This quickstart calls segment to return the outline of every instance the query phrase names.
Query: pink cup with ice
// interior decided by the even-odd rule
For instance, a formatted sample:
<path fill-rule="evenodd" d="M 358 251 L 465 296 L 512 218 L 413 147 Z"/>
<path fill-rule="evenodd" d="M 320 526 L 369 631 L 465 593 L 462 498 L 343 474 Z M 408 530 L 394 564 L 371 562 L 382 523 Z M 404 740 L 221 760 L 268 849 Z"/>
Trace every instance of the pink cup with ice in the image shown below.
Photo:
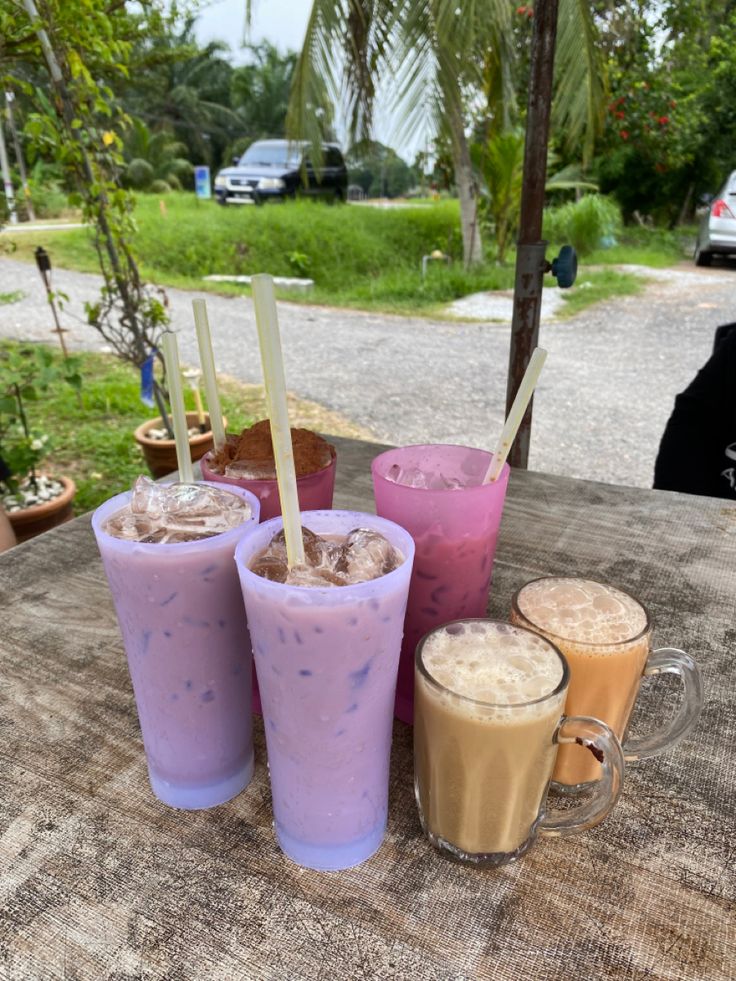
<path fill-rule="evenodd" d="M 276 479 L 261 479 L 246 477 L 231 477 L 211 469 L 212 452 L 203 457 L 200 462 L 202 475 L 204 480 L 234 485 L 248 490 L 258 498 L 261 508 L 260 517 L 261 523 L 281 514 L 281 503 Z M 331 448 L 331 459 L 329 464 L 316 472 L 297 477 L 297 488 L 300 510 L 323 510 L 332 508 L 336 469 L 336 452 Z"/>
<path fill-rule="evenodd" d="M 505 463 L 497 482 L 481 484 L 493 457 L 490 452 L 456 445 L 430 444 L 409 446 L 390 450 L 375 458 L 371 466 L 377 514 L 406 528 L 414 539 L 416 551 L 410 588 L 398 676 L 395 713 L 400 720 L 413 724 L 414 656 L 418 641 L 429 631 L 452 620 L 486 616 L 494 559 L 510 470 Z"/>

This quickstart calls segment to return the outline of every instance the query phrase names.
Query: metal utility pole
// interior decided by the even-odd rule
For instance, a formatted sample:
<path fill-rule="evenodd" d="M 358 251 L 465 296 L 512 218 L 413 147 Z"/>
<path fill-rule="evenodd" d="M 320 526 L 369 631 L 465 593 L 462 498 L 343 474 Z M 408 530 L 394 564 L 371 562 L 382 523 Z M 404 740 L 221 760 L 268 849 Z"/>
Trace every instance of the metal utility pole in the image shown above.
<path fill-rule="evenodd" d="M 2 117 L 0 115 L 0 168 L 2 174 L 5 196 L 7 203 L 10 221 L 14 226 L 18 221 L 13 188 L 6 148 L 4 134 Z"/>
<path fill-rule="evenodd" d="M 546 243 L 541 239 L 546 177 L 546 171 L 555 46 L 557 30 L 558 0 L 537 0 L 534 6 L 534 21 L 521 204 L 520 227 L 517 250 L 514 299 L 506 406 L 507 415 L 538 339 L 544 273 L 548 268 L 545 255 Z M 511 466 L 526 468 L 528 462 L 533 400 L 528 408 L 509 456 Z"/>
<path fill-rule="evenodd" d="M 28 217 L 30 221 L 35 221 L 35 216 L 26 172 L 25 163 L 16 128 L 13 114 L 12 105 L 14 98 L 14 93 L 6 89 L 5 94 L 7 116 L 15 153 L 17 164 L 19 169 Z"/>

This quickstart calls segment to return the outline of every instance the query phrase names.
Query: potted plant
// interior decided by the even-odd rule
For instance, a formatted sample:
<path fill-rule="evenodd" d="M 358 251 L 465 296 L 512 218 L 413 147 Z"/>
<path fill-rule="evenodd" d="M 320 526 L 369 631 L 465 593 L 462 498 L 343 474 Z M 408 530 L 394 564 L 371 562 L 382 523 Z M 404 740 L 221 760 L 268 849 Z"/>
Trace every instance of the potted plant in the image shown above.
<path fill-rule="evenodd" d="M 66 359 L 59 366 L 50 349 L 43 346 L 10 344 L 0 348 L 0 504 L 6 512 L 18 542 L 22 542 L 71 518 L 75 484 L 69 477 L 41 472 L 40 463 L 52 448 L 48 436 L 32 426 L 29 417 L 29 405 L 36 401 L 56 382 L 63 381 L 78 389 L 82 383 L 75 358 Z"/>

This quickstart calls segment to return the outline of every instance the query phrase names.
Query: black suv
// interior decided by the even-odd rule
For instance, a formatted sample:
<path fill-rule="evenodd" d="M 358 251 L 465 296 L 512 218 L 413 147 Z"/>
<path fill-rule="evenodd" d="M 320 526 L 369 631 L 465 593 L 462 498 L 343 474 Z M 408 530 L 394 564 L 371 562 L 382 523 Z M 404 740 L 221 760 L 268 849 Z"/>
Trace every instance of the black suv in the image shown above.
<path fill-rule="evenodd" d="M 309 144 L 301 141 L 263 140 L 253 143 L 233 166 L 220 171 L 215 178 L 215 193 L 218 204 L 262 204 L 270 200 L 285 200 L 300 195 L 345 201 L 347 197 L 348 174 L 344 159 L 338 146 L 334 144 L 324 144 L 322 165 L 317 171 L 310 161 Z"/>

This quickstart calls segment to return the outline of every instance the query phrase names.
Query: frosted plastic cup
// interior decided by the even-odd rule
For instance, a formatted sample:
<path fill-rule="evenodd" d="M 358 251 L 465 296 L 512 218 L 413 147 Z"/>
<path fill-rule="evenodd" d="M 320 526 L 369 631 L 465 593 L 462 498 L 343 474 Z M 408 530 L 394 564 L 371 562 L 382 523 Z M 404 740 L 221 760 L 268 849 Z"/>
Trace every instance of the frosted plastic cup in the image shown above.
<path fill-rule="evenodd" d="M 499 621 L 480 618 L 445 625 L 424 637 L 416 652 L 415 793 L 423 829 L 434 846 L 457 860 L 480 866 L 499 866 L 519 858 L 531 847 L 539 834 L 557 836 L 591 828 L 603 820 L 617 801 L 625 767 L 619 742 L 611 730 L 597 719 L 563 715 L 569 677 L 568 664 L 557 646 L 534 632 Z M 574 808 L 546 814 L 545 804 L 558 746 L 572 743 L 585 747 L 601 777 L 592 798 Z"/>
<path fill-rule="evenodd" d="M 300 510 L 328 510 L 332 508 L 336 469 L 336 453 L 331 445 L 331 462 L 319 471 L 297 478 L 297 490 Z M 261 506 L 260 519 L 262 523 L 281 514 L 281 503 L 276 479 L 268 480 L 255 480 L 228 477 L 211 470 L 209 464 L 213 453 L 209 453 L 200 461 L 202 474 L 205 480 L 233 485 L 247 489 L 257 497 Z M 254 665 L 252 673 L 252 712 L 261 716 L 262 708 L 258 682 Z"/>
<path fill-rule="evenodd" d="M 315 511 L 302 513 L 302 525 L 317 533 L 343 536 L 356 527 L 373 529 L 384 535 L 405 557 L 402 566 L 373 581 L 339 587 L 292 586 L 267 580 L 250 571 L 249 565 L 282 527 L 282 518 L 271 519 L 241 541 L 236 553 L 261 693 L 276 834 L 282 851 L 297 864 L 317 870 L 339 870 L 360 864 L 380 847 L 386 828 L 393 707 L 398 663 L 414 547 L 407 531 L 377 516 L 347 511 Z"/>
<path fill-rule="evenodd" d="M 200 461 L 202 475 L 205 480 L 242 487 L 250 491 L 259 499 L 261 508 L 260 519 L 263 522 L 281 514 L 281 503 L 276 479 L 266 480 L 257 480 L 229 477 L 214 471 L 209 467 L 213 453 L 209 452 Z M 331 446 L 331 461 L 327 466 L 313 473 L 297 478 L 297 488 L 300 510 L 326 510 L 332 508 L 336 469 L 336 452 Z"/>
<path fill-rule="evenodd" d="M 702 683 L 696 662 L 686 652 L 673 648 L 652 649 L 652 622 L 648 611 L 637 599 L 622 590 L 604 583 L 575 577 L 543 577 L 526 584 L 512 598 L 511 621 L 545 636 L 562 650 L 570 664 L 571 678 L 566 707 L 567 712 L 593 716 L 606 722 L 621 740 L 626 761 L 633 762 L 662 754 L 675 746 L 693 729 L 703 705 Z M 652 733 L 638 739 L 628 738 L 627 731 L 643 678 L 665 675 L 676 675 L 682 683 L 683 697 L 678 709 Z M 554 789 L 575 794 L 587 787 L 600 776 L 588 756 L 574 745 L 560 748 L 553 777 Z"/>
<path fill-rule="evenodd" d="M 233 559 L 236 545 L 258 527 L 259 501 L 252 493 L 240 488 L 229 489 L 250 504 L 253 514 L 240 526 L 202 541 L 169 544 L 139 543 L 115 538 L 102 530 L 106 520 L 130 502 L 131 492 L 123 493 L 104 503 L 94 512 L 92 523 L 120 625 L 138 711 L 151 786 L 158 800 L 180 809 L 204 809 L 226 802 L 242 791 L 249 783 L 254 767 L 251 704 L 251 651 L 242 596 Z"/>
<path fill-rule="evenodd" d="M 374 459 L 371 466 L 377 514 L 400 524 L 412 534 L 416 548 L 398 676 L 395 715 L 410 725 L 413 721 L 414 677 L 414 655 L 418 641 L 429 631 L 451 620 L 486 616 L 495 553 L 510 471 L 506 463 L 497 481 L 489 484 L 450 489 L 431 490 L 403 485 L 388 479 L 388 474 L 396 464 L 403 470 L 415 468 L 461 482 L 482 480 L 493 456 L 489 452 L 462 446 L 437 444 L 408 446 L 387 451 Z"/>

